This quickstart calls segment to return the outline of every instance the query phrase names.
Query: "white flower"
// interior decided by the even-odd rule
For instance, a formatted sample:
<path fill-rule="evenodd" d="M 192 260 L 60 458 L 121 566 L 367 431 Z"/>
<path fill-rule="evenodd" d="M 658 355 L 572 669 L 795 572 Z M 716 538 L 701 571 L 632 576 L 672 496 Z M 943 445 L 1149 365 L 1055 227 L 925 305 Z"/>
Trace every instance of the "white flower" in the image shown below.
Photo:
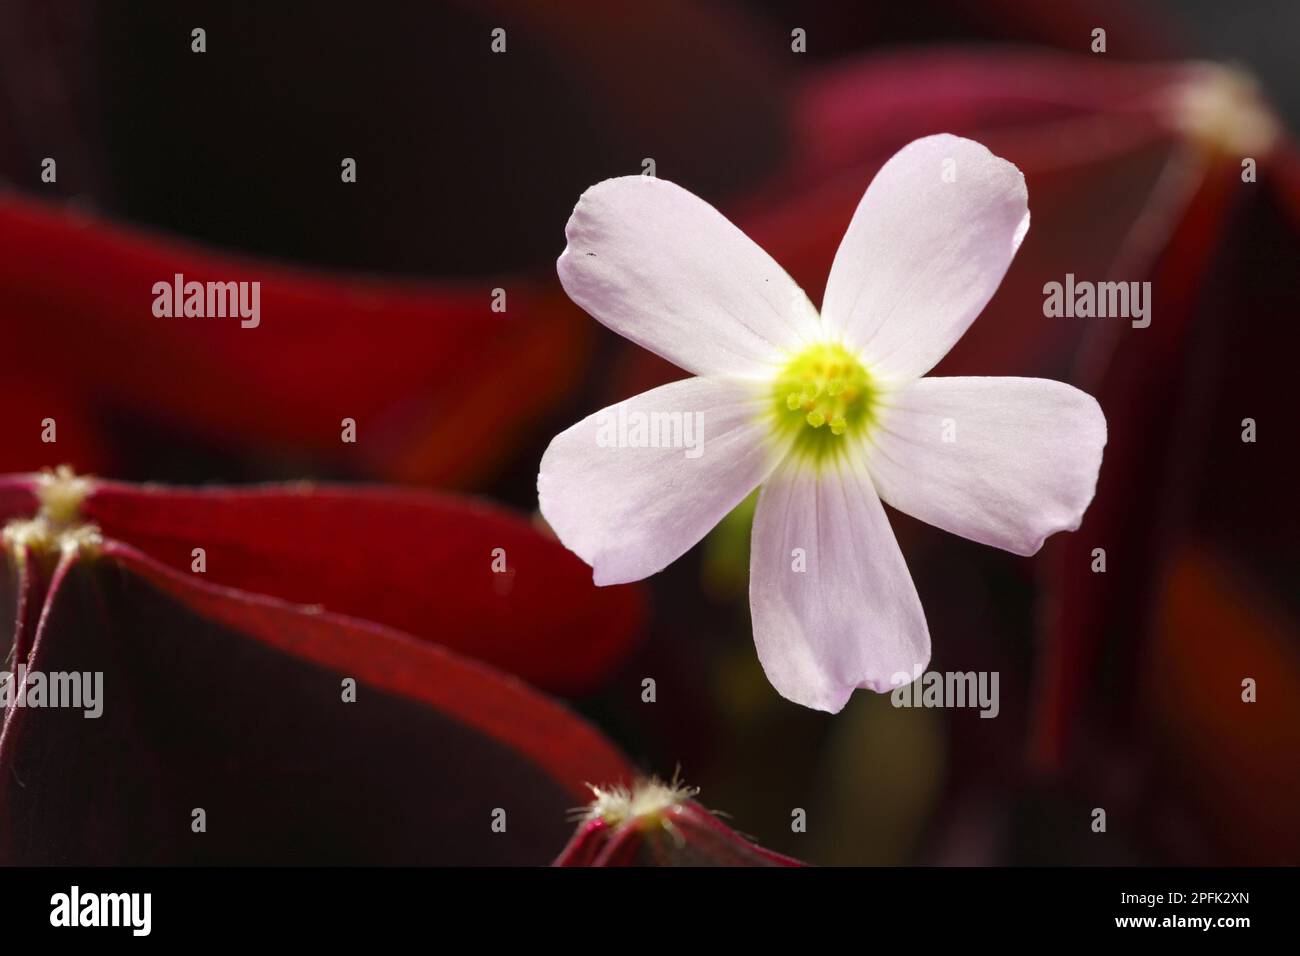
<path fill-rule="evenodd" d="M 750 600 L 756 649 L 769 679 L 782 696 L 806 706 L 837 712 L 857 687 L 884 693 L 928 663 L 931 647 L 924 612 L 880 500 L 939 528 L 1022 555 L 1035 554 L 1050 533 L 1077 528 L 1095 490 L 1106 434 L 1104 415 L 1094 398 L 1066 384 L 1040 379 L 985 377 L 922 378 L 964 333 L 995 292 L 1028 229 L 1027 191 L 1020 170 L 973 141 L 939 134 L 912 142 L 889 160 L 867 188 L 834 260 L 821 313 L 771 258 L 709 204 L 670 182 L 638 175 L 605 181 L 584 192 L 568 224 L 558 274 L 571 299 L 613 330 L 698 376 L 648 391 L 625 404 L 642 413 L 703 414 L 703 453 L 691 458 L 669 442 L 598 443 L 596 432 L 615 410 L 593 414 L 554 438 L 542 459 L 538 481 L 540 510 L 563 542 L 592 566 L 599 586 L 630 582 L 654 574 L 687 551 L 760 484 L 752 538 Z"/>

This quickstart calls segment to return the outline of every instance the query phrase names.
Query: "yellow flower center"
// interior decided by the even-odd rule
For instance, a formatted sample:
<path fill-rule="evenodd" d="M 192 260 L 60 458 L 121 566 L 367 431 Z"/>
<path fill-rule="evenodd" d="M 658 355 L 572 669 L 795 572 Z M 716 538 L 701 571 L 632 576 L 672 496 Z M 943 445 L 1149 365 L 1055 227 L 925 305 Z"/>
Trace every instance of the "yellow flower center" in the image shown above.
<path fill-rule="evenodd" d="M 792 442 L 794 451 L 818 462 L 842 453 L 847 440 L 861 435 L 872 420 L 876 391 L 867 370 L 853 353 L 839 344 L 820 344 L 811 346 L 793 358 L 778 375 L 773 386 L 773 410 L 775 429 L 779 437 Z"/>

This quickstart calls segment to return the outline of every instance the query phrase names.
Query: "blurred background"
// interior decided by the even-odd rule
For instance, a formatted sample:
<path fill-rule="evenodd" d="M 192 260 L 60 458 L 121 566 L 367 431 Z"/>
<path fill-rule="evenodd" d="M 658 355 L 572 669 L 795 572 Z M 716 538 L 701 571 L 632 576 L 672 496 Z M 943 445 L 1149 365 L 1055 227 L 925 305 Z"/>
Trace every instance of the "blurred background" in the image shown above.
<path fill-rule="evenodd" d="M 748 513 L 743 506 L 683 559 L 642 586 L 652 609 L 641 644 L 598 691 L 573 702 L 645 769 L 701 786 L 700 799 L 764 845 L 818 864 L 1300 863 L 1300 651 L 1291 332 L 1300 310 L 1300 169 L 1290 132 L 1300 120 L 1295 54 L 1300 5 L 1262 0 L 913 0 L 897 2 L 619 3 L 113 3 L 0 0 L 0 470 L 23 471 L 64 462 L 105 477 L 190 483 L 318 478 L 447 488 L 535 512 L 537 464 L 550 438 L 580 416 L 684 374 L 607 332 L 566 299 L 553 273 L 571 206 L 590 184 L 646 168 L 709 199 L 763 245 L 819 303 L 833 255 L 858 199 L 881 163 L 912 138 L 947 131 L 977 138 L 1025 171 L 1034 225 L 999 294 L 936 374 L 1036 375 L 1071 381 L 1100 400 L 1112 430 L 1096 498 L 1079 533 L 1056 537 L 1032 560 L 979 546 L 890 512 L 930 622 L 936 671 L 999 671 L 1000 711 L 902 709 L 863 691 L 834 717 L 780 699 L 758 667 L 746 608 Z M 148 288 L 173 275 L 262 281 L 262 328 L 153 318 Z M 1153 323 L 1043 317 L 1042 286 L 1065 277 L 1153 282 Z M 38 441 L 44 416 L 59 420 L 58 454 Z M 341 417 L 355 417 L 363 440 L 339 444 Z M 791 832 L 793 809 L 807 810 L 807 833 Z M 356 159 L 356 183 L 341 182 L 342 159 Z M 1093 808 L 1106 809 L 1107 833 L 1092 832 Z M 1093 573 L 1093 548 L 1106 549 L 1107 572 Z M 206 53 L 191 51 L 193 28 L 206 31 Z M 1257 702 L 1242 703 L 1245 679 L 1257 681 Z M 656 702 L 641 701 L 645 677 L 656 680 Z M 1244 418 L 1256 420 L 1257 441 L 1242 441 Z M 505 53 L 491 51 L 493 29 L 505 30 Z"/>

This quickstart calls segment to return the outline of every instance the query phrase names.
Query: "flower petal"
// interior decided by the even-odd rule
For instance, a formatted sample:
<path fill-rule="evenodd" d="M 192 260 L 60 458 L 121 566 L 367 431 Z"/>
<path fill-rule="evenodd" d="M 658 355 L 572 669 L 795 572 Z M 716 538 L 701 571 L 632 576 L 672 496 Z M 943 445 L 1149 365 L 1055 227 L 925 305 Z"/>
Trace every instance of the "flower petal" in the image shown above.
<path fill-rule="evenodd" d="M 886 162 L 869 186 L 838 249 L 828 281 L 822 319 L 847 340 L 862 349 L 874 372 L 889 380 L 903 381 L 921 376 L 939 361 L 972 323 L 995 292 L 1028 229 L 1027 191 L 1020 171 L 978 143 L 947 134 L 916 139 Z"/>
<path fill-rule="evenodd" d="M 682 555 L 764 479 L 776 464 L 765 438 L 767 427 L 762 418 L 762 397 L 750 383 L 694 378 L 659 387 L 589 416 L 554 438 L 543 457 L 538 479 L 539 509 L 564 544 L 594 568 L 594 581 L 600 585 L 625 583 L 652 575 Z M 681 427 L 673 432 L 662 416 L 675 416 Z M 657 430 L 659 444 L 673 447 L 645 447 Z"/>
<path fill-rule="evenodd" d="M 567 246 L 557 263 L 560 280 L 570 297 L 604 325 L 683 368 L 699 374 L 751 374 L 776 363 L 817 331 L 817 313 L 805 294 L 773 259 L 711 205 L 676 184 L 645 175 L 605 180 L 583 193 L 566 228 Z"/>
<path fill-rule="evenodd" d="M 870 459 L 870 471 L 882 498 L 901 511 L 963 537 L 1022 555 L 1035 554 L 1049 534 L 1077 528 L 1094 493 L 1107 434 L 1106 420 L 1096 399 L 1069 385 L 1042 379 L 991 377 L 923 378 L 889 397 Z"/>
<path fill-rule="evenodd" d="M 882 692 L 911 681 L 916 669 L 929 663 L 930 637 L 918 595 L 883 508 L 861 463 L 851 462 L 819 475 L 793 462 L 782 467 L 762 488 L 756 511 L 752 543 L 750 598 L 754 635 L 760 661 L 771 683 L 783 696 L 801 705 L 838 713 L 856 687 Z M 801 557 L 807 570 L 798 570 Z"/>

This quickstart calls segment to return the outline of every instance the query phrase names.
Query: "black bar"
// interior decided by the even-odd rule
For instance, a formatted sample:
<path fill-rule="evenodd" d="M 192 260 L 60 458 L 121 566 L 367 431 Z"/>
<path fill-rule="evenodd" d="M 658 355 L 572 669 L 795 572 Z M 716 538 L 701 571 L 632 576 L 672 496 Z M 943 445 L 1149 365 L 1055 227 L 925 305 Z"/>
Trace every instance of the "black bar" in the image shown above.
<path fill-rule="evenodd" d="M 1008 941 L 1105 937 L 1181 941 L 1198 936 L 1228 943 L 1256 930 L 1277 933 L 1293 923 L 1297 869 L 1157 869 L 1111 868 L 922 869 L 918 868 L 710 870 L 696 869 L 310 869 L 282 868 L 92 869 L 0 870 L 7 944 L 33 937 L 132 940 L 133 927 L 51 926 L 58 897 L 77 887 L 84 914 L 87 894 L 149 893 L 149 938 L 175 942 L 237 942 L 266 937 L 337 944 L 344 940 L 424 939 L 431 950 L 471 948 L 450 942 L 469 934 L 485 943 L 518 932 L 536 944 L 563 942 L 607 948 L 646 935 L 680 943 L 721 933 L 732 939 L 769 932 L 774 925 L 808 939 L 840 936 L 875 946 L 882 938 Z M 142 926 L 143 908 L 123 912 L 120 922 Z"/>

